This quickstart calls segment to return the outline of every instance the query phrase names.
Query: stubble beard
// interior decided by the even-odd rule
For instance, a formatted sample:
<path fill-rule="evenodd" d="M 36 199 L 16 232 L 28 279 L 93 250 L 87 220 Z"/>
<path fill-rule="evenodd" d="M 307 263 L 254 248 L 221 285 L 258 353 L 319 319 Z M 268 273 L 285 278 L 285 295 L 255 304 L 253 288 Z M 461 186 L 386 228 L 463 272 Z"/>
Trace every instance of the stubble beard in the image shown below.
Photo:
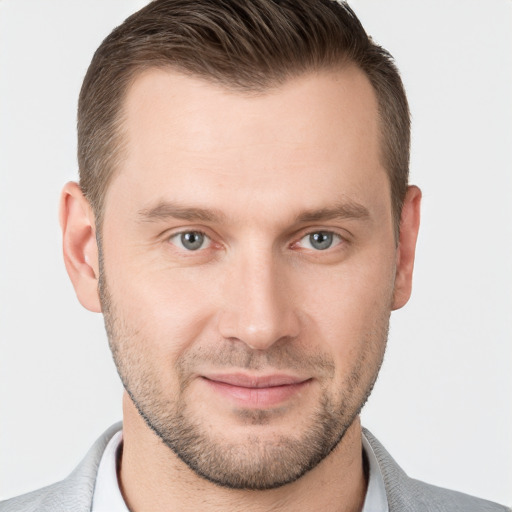
<path fill-rule="evenodd" d="M 221 347 L 210 353 L 187 354 L 176 362 L 175 369 L 180 384 L 174 396 L 165 393 L 159 383 L 158 373 L 150 357 L 144 358 L 144 348 L 151 345 L 117 312 L 106 283 L 104 272 L 100 271 L 99 291 L 109 343 L 117 369 L 125 389 L 146 424 L 178 458 L 199 476 L 220 486 L 235 489 L 262 490 L 273 489 L 293 482 L 315 467 L 336 448 L 368 399 L 377 377 L 383 358 L 388 335 L 389 314 L 385 314 L 369 332 L 362 355 L 353 365 L 352 370 L 336 394 L 329 390 L 329 384 L 334 377 L 334 361 L 325 355 L 304 354 L 290 342 L 276 345 L 267 352 L 258 354 L 240 342 L 235 350 L 231 346 L 223 352 Z M 294 432 L 269 438 L 253 434 L 238 442 L 229 439 L 229 433 L 209 432 L 204 420 L 195 418 L 187 398 L 191 369 L 198 359 L 229 368 L 260 369 L 285 369 L 316 366 L 316 372 L 325 376 L 320 399 L 309 420 L 301 433 Z M 246 425 L 264 425 L 272 421 L 273 410 L 246 410 L 239 411 Z"/>

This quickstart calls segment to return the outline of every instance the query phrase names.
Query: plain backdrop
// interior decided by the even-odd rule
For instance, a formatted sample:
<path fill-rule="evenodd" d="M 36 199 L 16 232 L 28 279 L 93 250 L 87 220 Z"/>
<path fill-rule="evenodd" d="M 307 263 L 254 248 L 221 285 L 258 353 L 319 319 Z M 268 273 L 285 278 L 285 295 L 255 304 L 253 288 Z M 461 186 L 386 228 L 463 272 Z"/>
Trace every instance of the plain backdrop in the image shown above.
<path fill-rule="evenodd" d="M 375 390 L 363 413 L 363 423 L 373 431 L 410 476 L 512 505 L 512 1 L 506 0 L 359 0 L 351 2 L 370 35 L 394 54 L 407 88 L 413 117 L 412 178 L 424 191 L 423 222 L 419 241 L 413 297 L 407 307 L 393 314 L 388 352 Z M 62 264 L 57 212 L 60 189 L 67 180 L 76 179 L 75 111 L 80 84 L 94 50 L 115 25 L 146 2 L 139 0 L 0 0 L 0 498 L 6 498 L 66 477 L 102 430 L 121 418 L 121 387 L 107 347 L 101 316 L 83 310 L 76 299 Z"/>

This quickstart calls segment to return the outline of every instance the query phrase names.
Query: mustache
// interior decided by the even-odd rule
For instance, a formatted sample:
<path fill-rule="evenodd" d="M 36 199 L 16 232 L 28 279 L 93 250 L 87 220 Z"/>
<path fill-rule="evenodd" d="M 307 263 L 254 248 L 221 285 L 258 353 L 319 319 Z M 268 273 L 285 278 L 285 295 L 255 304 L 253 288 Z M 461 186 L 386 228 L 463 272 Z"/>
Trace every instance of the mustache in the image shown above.
<path fill-rule="evenodd" d="M 177 373 L 183 376 L 192 374 L 199 368 L 205 367 L 209 369 L 233 369 L 260 371 L 273 370 L 287 370 L 295 373 L 312 375 L 325 378 L 333 378 L 335 371 L 335 364 L 331 356 L 314 347 L 307 348 L 296 343 L 292 340 L 280 340 L 265 350 L 252 349 L 240 340 L 223 340 L 213 345 L 195 347 L 183 354 L 176 362 Z"/>

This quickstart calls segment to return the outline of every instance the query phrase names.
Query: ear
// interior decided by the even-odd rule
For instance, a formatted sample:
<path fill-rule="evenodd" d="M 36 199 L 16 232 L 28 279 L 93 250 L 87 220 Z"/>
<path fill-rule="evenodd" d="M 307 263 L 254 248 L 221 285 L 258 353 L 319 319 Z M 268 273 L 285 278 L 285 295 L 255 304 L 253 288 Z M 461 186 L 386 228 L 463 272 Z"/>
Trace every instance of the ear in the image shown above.
<path fill-rule="evenodd" d="M 84 196 L 78 184 L 70 181 L 64 186 L 61 196 L 59 217 L 63 236 L 63 252 L 65 265 L 80 303 L 87 309 L 94 312 L 101 312 L 101 308 L 98 291 L 99 264 L 94 215 L 88 201 Z"/>
<path fill-rule="evenodd" d="M 399 241 L 397 253 L 395 284 L 393 304 L 392 310 L 399 309 L 405 305 L 410 298 L 412 286 L 412 276 L 414 264 L 416 244 L 420 221 L 420 214 L 421 192 L 419 188 L 415 186 L 409 186 L 405 198 L 401 215 Z"/>

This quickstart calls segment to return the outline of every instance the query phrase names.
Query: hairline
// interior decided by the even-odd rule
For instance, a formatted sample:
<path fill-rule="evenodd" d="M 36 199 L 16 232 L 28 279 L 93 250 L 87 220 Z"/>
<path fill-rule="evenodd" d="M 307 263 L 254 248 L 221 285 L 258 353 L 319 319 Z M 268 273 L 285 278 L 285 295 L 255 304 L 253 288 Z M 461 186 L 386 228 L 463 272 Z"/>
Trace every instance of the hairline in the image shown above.
<path fill-rule="evenodd" d="M 127 99 L 136 81 L 146 74 L 156 70 L 173 72 L 183 76 L 201 80 L 209 84 L 216 85 L 227 92 L 248 97 L 264 96 L 292 81 L 309 75 L 320 74 L 332 74 L 341 72 L 350 67 L 355 67 L 364 75 L 370 85 L 375 96 L 377 107 L 379 161 L 384 169 L 388 180 L 392 214 L 396 242 L 398 243 L 401 206 L 397 210 L 392 184 L 391 176 L 393 172 L 386 160 L 386 138 L 384 134 L 385 124 L 381 110 L 381 98 L 367 71 L 358 63 L 348 55 L 344 55 L 338 62 L 319 66 L 312 66 L 284 75 L 270 76 L 266 84 L 250 83 L 237 83 L 229 79 L 218 78 L 209 74 L 193 72 L 182 66 L 164 60 L 151 62 L 147 65 L 135 64 L 125 73 L 122 90 L 118 103 L 118 107 L 112 124 L 111 155 L 109 159 L 107 178 L 104 183 L 103 192 L 99 197 L 99 202 L 95 205 L 87 198 L 92 208 L 95 218 L 96 230 L 101 234 L 104 217 L 106 200 L 112 181 L 119 172 L 125 156 L 128 143 L 124 129 L 127 120 L 126 111 Z"/>

